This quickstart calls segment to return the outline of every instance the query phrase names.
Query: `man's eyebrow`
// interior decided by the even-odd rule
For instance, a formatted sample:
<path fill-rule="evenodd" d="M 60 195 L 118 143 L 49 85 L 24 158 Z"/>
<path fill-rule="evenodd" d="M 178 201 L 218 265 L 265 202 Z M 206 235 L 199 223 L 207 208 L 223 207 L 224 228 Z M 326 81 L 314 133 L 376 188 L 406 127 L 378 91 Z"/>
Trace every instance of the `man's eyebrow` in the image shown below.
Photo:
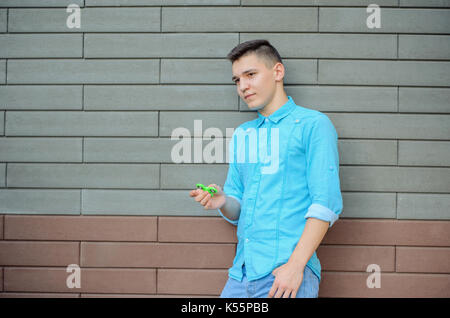
<path fill-rule="evenodd" d="M 251 72 L 258 71 L 255 69 L 250 69 L 245 71 L 241 74 L 245 74 Z M 238 78 L 237 76 L 233 76 L 232 78 L 232 82 L 233 81 Z"/>

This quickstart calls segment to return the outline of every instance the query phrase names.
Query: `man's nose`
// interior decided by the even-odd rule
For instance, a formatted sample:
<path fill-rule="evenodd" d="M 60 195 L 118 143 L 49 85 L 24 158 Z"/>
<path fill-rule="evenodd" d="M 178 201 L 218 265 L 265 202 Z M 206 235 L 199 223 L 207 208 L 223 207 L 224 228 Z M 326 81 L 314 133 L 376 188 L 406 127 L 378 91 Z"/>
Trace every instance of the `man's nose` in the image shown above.
<path fill-rule="evenodd" d="M 239 87 L 242 93 L 243 93 L 247 92 L 245 91 L 248 90 L 248 86 L 249 86 L 247 81 L 242 79 L 239 82 Z"/>

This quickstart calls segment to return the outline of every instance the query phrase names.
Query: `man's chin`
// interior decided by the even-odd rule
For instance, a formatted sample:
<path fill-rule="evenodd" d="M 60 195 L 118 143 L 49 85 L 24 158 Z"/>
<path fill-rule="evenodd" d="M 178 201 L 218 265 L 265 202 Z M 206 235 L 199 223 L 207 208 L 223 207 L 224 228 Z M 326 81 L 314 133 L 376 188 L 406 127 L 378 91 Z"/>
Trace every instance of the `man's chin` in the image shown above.
<path fill-rule="evenodd" d="M 254 105 L 250 106 L 251 105 L 247 104 L 248 108 L 253 111 L 257 111 L 263 109 L 265 105 L 263 104 L 255 106 Z"/>

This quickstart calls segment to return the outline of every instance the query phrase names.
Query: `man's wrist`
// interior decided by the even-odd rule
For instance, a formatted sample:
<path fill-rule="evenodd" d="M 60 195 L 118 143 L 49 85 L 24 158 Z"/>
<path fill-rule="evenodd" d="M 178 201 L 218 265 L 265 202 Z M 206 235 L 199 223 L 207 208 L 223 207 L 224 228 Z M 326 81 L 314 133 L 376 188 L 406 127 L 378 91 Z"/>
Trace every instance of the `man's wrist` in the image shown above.
<path fill-rule="evenodd" d="M 288 263 L 299 271 L 303 271 L 305 267 L 307 262 L 302 261 L 294 258 L 290 258 L 288 262 Z"/>

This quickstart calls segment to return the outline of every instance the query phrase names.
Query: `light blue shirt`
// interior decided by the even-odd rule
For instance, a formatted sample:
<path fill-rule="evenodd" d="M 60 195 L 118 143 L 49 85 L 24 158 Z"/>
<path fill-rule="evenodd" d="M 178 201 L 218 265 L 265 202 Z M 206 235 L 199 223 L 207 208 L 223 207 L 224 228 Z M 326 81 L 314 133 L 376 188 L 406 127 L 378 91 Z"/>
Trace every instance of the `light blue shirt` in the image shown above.
<path fill-rule="evenodd" d="M 220 215 L 237 227 L 238 244 L 233 265 L 229 270 L 229 277 L 242 281 L 242 266 L 245 262 L 247 279 L 251 281 L 261 278 L 269 274 L 275 269 L 288 261 L 302 234 L 308 217 L 312 217 L 329 222 L 330 227 L 338 219 L 343 207 L 339 176 L 338 135 L 330 119 L 324 113 L 296 105 L 292 98 L 288 95 L 288 101 L 267 118 L 258 112 L 258 118 L 244 123 L 235 130 L 229 145 L 229 166 L 227 178 L 223 189 L 226 195 L 235 198 L 241 205 L 239 220 L 230 220 L 219 211 Z M 315 251 L 306 265 L 321 279 L 321 265 Z"/>

